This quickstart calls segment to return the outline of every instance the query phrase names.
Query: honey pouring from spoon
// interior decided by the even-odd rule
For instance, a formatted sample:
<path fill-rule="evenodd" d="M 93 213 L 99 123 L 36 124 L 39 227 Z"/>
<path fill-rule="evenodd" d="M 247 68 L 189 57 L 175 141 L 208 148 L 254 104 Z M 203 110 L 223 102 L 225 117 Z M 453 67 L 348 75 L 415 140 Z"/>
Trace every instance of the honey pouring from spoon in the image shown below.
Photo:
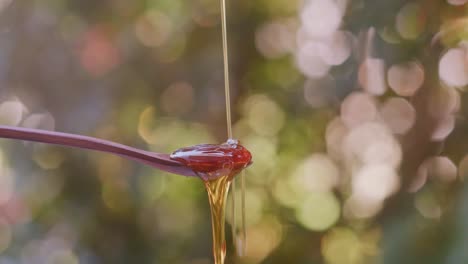
<path fill-rule="evenodd" d="M 226 16 L 226 5 L 225 0 L 220 0 L 221 8 L 222 35 L 223 45 L 224 70 L 227 124 L 228 128 L 228 141 L 222 144 L 204 144 L 180 149 L 171 154 L 157 153 L 139 149 L 114 142 L 86 136 L 43 130 L 27 128 L 6 126 L 0 126 L 0 138 L 5 138 L 37 142 L 99 151 L 113 154 L 142 163 L 173 174 L 201 178 L 205 185 L 208 195 L 212 220 L 213 252 L 215 264 L 223 264 L 226 256 L 226 246 L 224 228 L 225 205 L 228 191 L 235 176 L 252 163 L 252 154 L 236 140 L 232 139 L 230 102 L 229 73 Z M 245 200 L 244 196 L 245 188 L 244 173 L 241 177 L 242 203 L 242 210 L 243 243 L 241 247 L 241 252 L 245 251 L 246 242 L 245 221 Z M 232 200 L 233 211 L 232 220 L 233 239 L 236 235 L 235 210 L 235 189 L 233 185 Z"/>

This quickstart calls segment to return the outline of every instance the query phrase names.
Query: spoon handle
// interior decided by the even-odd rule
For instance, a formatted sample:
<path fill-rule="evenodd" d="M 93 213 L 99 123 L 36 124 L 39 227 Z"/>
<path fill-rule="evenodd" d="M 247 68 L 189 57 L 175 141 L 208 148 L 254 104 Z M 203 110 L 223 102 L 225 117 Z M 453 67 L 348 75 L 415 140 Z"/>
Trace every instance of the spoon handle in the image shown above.
<path fill-rule="evenodd" d="M 6 138 L 45 143 L 79 148 L 93 150 L 110 153 L 131 159 L 171 173 L 187 176 L 196 176 L 192 170 L 179 162 L 171 159 L 168 154 L 149 152 L 110 141 L 86 136 L 36 129 L 24 128 L 20 127 L 4 126 L 0 126 L 0 138 Z"/>

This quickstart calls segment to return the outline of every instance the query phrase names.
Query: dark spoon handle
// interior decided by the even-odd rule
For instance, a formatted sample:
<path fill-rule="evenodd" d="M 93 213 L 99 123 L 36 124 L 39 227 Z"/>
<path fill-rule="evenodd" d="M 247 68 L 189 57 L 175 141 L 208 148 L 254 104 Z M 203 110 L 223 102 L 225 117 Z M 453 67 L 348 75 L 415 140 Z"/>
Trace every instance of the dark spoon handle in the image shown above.
<path fill-rule="evenodd" d="M 0 137 L 14 139 L 52 144 L 74 147 L 93 150 L 115 154 L 124 157 L 137 161 L 168 172 L 188 176 L 196 176 L 194 172 L 189 168 L 177 161 L 171 160 L 168 154 L 156 153 L 138 149 L 114 142 L 96 138 L 66 133 L 43 130 L 8 126 L 0 126 Z"/>

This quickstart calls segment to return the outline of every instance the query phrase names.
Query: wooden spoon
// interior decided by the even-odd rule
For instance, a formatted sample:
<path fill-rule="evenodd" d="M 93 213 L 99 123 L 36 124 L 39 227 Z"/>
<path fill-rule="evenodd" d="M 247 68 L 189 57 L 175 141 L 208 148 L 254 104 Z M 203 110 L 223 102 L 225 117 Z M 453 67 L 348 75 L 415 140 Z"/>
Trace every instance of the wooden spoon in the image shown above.
<path fill-rule="evenodd" d="M 0 126 L 0 138 L 6 138 L 37 142 L 88 149 L 93 150 L 110 153 L 134 160 L 164 171 L 185 176 L 197 176 L 192 169 L 175 160 L 170 159 L 170 154 L 158 153 L 142 150 L 117 143 L 101 139 L 86 136 L 36 129 L 32 129 L 19 127 L 5 126 Z"/>

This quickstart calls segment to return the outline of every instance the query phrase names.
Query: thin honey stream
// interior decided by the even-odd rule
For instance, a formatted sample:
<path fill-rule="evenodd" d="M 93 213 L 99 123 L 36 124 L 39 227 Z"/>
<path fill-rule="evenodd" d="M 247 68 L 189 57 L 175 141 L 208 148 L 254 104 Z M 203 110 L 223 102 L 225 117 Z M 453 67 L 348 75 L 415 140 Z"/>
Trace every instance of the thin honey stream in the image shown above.
<path fill-rule="evenodd" d="M 231 196 L 232 209 L 231 214 L 231 229 L 233 240 L 239 254 L 239 255 L 243 255 L 245 251 L 246 243 L 245 212 L 245 171 L 240 175 L 241 181 L 241 219 L 242 237 L 239 241 L 237 237 L 237 215 L 236 196 L 237 188 L 236 179 L 232 179 Z M 226 3 L 226 0 L 220 0 L 221 10 L 222 37 L 223 47 L 224 76 L 225 86 L 226 115 L 228 140 L 233 138 L 231 114 L 230 94 L 229 61 L 227 35 Z"/>
<path fill-rule="evenodd" d="M 222 34 L 225 88 L 226 113 L 228 142 L 220 145 L 206 144 L 179 149 L 172 154 L 171 158 L 179 161 L 191 168 L 203 180 L 208 196 L 210 207 L 212 228 L 214 264 L 223 264 L 226 256 L 225 223 L 225 213 L 227 196 L 230 187 L 232 184 L 232 216 L 231 223 L 233 239 L 239 253 L 242 255 L 244 251 L 246 235 L 245 228 L 245 184 L 244 173 L 241 174 L 241 189 L 242 231 L 243 236 L 240 241 L 237 237 L 236 208 L 236 185 L 234 177 L 251 163 L 251 155 L 249 151 L 240 145 L 238 141 L 233 139 L 231 115 L 229 75 L 229 66 L 227 36 L 226 13 L 226 4 L 225 0 L 220 0 L 221 9 Z"/>

